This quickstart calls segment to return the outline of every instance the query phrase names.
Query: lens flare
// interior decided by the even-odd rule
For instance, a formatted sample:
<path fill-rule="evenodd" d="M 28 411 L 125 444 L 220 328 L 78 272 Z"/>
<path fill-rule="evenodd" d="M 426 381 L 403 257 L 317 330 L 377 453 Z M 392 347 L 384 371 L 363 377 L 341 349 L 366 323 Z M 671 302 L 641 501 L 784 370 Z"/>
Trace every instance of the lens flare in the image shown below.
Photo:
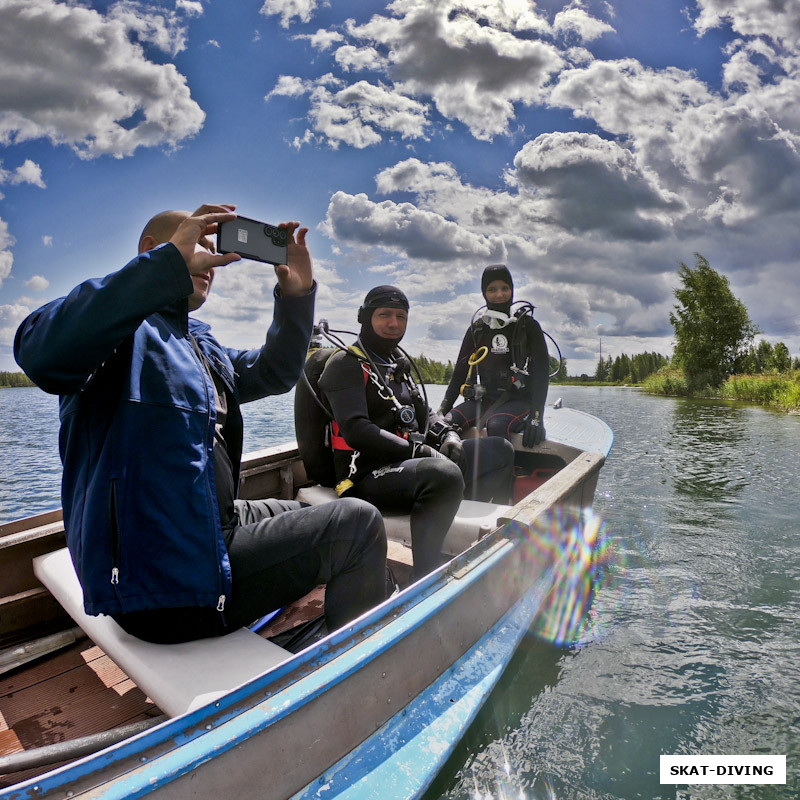
<path fill-rule="evenodd" d="M 545 600 L 534 624 L 533 633 L 551 643 L 561 646 L 570 646 L 581 642 L 586 634 L 591 607 L 596 591 L 608 582 L 614 558 L 614 549 L 600 518 L 589 509 L 559 508 L 539 518 L 529 527 L 513 522 L 515 535 L 524 540 L 524 557 L 535 569 L 549 569 L 552 579 L 552 587 Z"/>

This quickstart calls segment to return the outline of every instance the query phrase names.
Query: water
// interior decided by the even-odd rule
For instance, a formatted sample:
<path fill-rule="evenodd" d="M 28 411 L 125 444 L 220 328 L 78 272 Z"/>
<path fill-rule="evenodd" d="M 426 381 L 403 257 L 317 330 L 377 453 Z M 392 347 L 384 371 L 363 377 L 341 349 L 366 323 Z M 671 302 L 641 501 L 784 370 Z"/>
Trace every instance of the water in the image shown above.
<path fill-rule="evenodd" d="M 800 796 L 800 471 L 800 419 L 745 405 L 650 397 L 629 389 L 565 387 L 553 389 L 572 405 L 604 418 L 615 431 L 615 446 L 601 474 L 595 505 L 617 547 L 616 580 L 596 594 L 587 641 L 570 649 L 557 649 L 529 637 L 457 752 L 425 798 L 497 798 L 795 798 Z M 685 754 L 787 754 L 787 786 L 660 786 L 659 754 Z"/>
<path fill-rule="evenodd" d="M 595 504 L 617 549 L 612 581 L 597 592 L 585 640 L 571 648 L 556 648 L 529 636 L 466 737 L 426 796 L 426 800 L 458 800 L 566 798 L 786 799 L 800 796 L 800 499 L 800 419 L 745 405 L 651 397 L 626 388 L 554 387 L 550 396 L 604 418 L 615 431 L 615 446 L 601 474 Z M 0 390 L 0 522 L 58 506 L 57 402 L 34 389 Z M 787 754 L 787 786 L 661 786 L 657 776 L 660 754 Z M 290 395 L 245 406 L 246 451 L 294 438 Z M 439 403 L 443 387 L 431 387 L 431 405 Z"/>

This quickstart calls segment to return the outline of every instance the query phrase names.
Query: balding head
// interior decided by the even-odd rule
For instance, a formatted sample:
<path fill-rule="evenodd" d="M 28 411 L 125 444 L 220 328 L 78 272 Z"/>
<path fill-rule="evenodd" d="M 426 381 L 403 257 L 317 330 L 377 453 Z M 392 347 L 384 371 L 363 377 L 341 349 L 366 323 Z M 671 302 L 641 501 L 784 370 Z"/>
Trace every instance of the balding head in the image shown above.
<path fill-rule="evenodd" d="M 161 212 L 152 217 L 145 226 L 140 236 L 138 250 L 140 254 L 148 251 L 159 245 L 169 241 L 182 221 L 191 216 L 191 212 L 180 210 L 170 210 Z"/>

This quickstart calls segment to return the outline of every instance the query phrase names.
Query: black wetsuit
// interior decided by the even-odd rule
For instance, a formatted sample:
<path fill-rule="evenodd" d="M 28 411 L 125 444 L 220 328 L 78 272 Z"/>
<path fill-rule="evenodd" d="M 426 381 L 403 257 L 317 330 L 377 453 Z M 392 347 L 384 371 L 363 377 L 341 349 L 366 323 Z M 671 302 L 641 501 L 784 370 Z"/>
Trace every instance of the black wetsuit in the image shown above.
<path fill-rule="evenodd" d="M 510 434 L 522 430 L 528 415 L 538 411 L 542 420 L 549 383 L 549 366 L 547 346 L 539 323 L 531 315 L 526 314 L 514 319 L 502 328 L 492 328 L 480 319 L 467 330 L 440 410 L 455 424 L 463 428 L 474 426 L 482 416 L 488 435 L 508 438 Z M 453 407 L 469 372 L 469 359 L 482 346 L 488 347 L 488 354 L 473 370 L 469 383 L 482 386 L 485 393 L 481 399 L 468 399 Z M 513 371 L 515 353 L 517 357 L 516 367 L 526 370 L 527 376 Z M 516 341 L 517 353 L 512 352 L 512 346 Z"/>
<path fill-rule="evenodd" d="M 367 367 L 350 351 L 339 351 L 330 358 L 320 378 L 319 385 L 333 413 L 334 465 L 342 496 L 366 499 L 385 512 L 410 513 L 414 575 L 419 578 L 439 565 L 442 542 L 464 496 L 485 501 L 507 502 L 511 487 L 514 453 L 508 442 L 497 438 L 464 442 L 459 465 L 442 457 L 415 457 L 415 444 L 399 431 L 394 406 L 382 380 L 373 380 Z M 414 407 L 418 429 L 424 429 L 426 419 L 441 423 L 441 418 L 428 408 L 420 395 L 412 390 L 408 381 L 393 373 L 392 362 L 377 357 L 372 360 L 400 405 Z M 430 436 L 426 444 L 436 446 Z M 477 470 L 466 466 L 478 464 Z"/>

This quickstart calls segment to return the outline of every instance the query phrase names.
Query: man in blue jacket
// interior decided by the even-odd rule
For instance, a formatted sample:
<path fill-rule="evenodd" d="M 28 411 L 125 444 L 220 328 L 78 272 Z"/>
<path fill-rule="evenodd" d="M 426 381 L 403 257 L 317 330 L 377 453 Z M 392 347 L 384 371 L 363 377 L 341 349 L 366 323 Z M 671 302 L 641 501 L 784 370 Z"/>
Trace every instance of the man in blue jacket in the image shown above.
<path fill-rule="evenodd" d="M 63 464 L 62 495 L 67 542 L 83 588 L 86 613 L 112 615 L 128 632 L 151 641 L 174 642 L 224 634 L 298 598 L 320 584 L 327 584 L 325 610 L 328 629 L 337 628 L 384 598 L 386 541 L 382 520 L 373 505 L 352 499 L 304 509 L 295 501 L 244 501 L 236 499 L 243 435 L 240 404 L 290 390 L 300 376 L 311 332 L 316 287 L 304 229 L 295 222 L 283 223 L 289 235 L 287 264 L 275 267 L 274 318 L 261 349 L 237 350 L 222 347 L 203 323 L 187 315 L 205 303 L 216 269 L 239 260 L 238 254 L 217 255 L 209 239 L 219 223 L 236 218 L 232 205 L 204 205 L 195 212 L 169 211 L 153 216 L 141 235 L 138 256 L 118 272 L 80 284 L 71 293 L 34 311 L 17 329 L 14 355 L 22 368 L 43 390 L 60 395 L 60 451 Z"/>

